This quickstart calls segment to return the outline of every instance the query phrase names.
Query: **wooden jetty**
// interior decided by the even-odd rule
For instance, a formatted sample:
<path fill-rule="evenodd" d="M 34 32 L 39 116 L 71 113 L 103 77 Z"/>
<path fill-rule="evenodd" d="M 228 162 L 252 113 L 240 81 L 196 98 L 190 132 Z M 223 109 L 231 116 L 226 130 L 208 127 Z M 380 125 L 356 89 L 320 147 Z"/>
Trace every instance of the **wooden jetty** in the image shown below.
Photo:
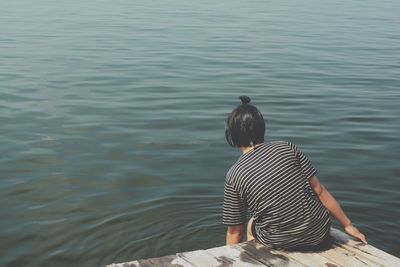
<path fill-rule="evenodd" d="M 400 259 L 370 245 L 365 245 L 354 240 L 346 234 L 336 229 L 331 228 L 331 234 L 334 239 L 334 243 L 331 249 L 320 252 L 288 252 L 269 249 L 257 242 L 253 241 L 246 242 L 231 246 L 225 246 L 202 250 L 181 253 L 157 258 L 137 260 L 131 262 L 111 264 L 105 267 L 148 267 L 152 266 L 163 267 L 246 267 L 254 266 L 293 267 L 345 267 L 349 266 L 354 267 L 364 266 L 379 267 L 400 267 Z"/>

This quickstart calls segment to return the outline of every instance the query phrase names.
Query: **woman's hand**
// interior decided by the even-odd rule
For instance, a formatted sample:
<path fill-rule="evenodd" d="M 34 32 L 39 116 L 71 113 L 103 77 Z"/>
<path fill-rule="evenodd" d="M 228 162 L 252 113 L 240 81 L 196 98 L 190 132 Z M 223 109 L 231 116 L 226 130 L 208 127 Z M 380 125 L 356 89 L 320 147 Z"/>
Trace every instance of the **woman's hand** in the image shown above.
<path fill-rule="evenodd" d="M 345 231 L 350 235 L 356 238 L 357 239 L 361 240 L 364 244 L 367 244 L 366 238 L 365 238 L 364 234 L 361 233 L 356 227 L 351 224 L 345 227 Z"/>

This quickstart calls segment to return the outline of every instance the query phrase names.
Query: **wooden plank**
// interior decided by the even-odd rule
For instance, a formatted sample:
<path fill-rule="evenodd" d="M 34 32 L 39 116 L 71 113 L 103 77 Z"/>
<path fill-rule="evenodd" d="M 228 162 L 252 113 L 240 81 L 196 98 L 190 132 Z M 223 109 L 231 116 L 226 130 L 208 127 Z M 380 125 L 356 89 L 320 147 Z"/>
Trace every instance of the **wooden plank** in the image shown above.
<path fill-rule="evenodd" d="M 184 260 L 176 255 L 175 256 L 176 258 L 170 263 L 172 263 L 171 267 L 196 267 L 194 266 L 188 262 Z"/>
<path fill-rule="evenodd" d="M 116 264 L 115 263 L 105 266 L 108 267 L 155 267 L 153 266 L 162 267 L 194 267 L 194 266 L 180 258 L 174 255 L 171 255 L 167 256 L 156 258 L 145 259 L 134 261 L 124 263 L 120 263 Z"/>
<path fill-rule="evenodd" d="M 107 267 L 139 267 L 139 265 L 138 261 L 130 261 L 132 262 L 118 263 L 114 263 L 104 266 Z"/>
<path fill-rule="evenodd" d="M 196 250 L 198 251 L 194 251 L 182 253 L 177 253 L 176 256 L 188 262 L 192 265 L 196 267 L 205 267 L 203 266 L 212 267 L 221 266 L 221 262 L 216 259 L 213 255 L 209 254 L 203 250 Z"/>
<path fill-rule="evenodd" d="M 334 245 L 332 249 L 326 251 L 320 252 L 320 256 L 321 255 L 337 264 L 345 266 L 354 266 L 358 267 L 367 266 L 376 266 L 371 262 L 365 259 L 355 257 L 354 258 L 355 254 L 335 245 Z"/>
<path fill-rule="evenodd" d="M 163 257 L 150 259 L 138 260 L 139 266 L 136 267 L 155 267 L 153 266 L 161 267 L 194 267 L 194 266 L 178 257 L 175 255 L 168 255 L 170 256 L 165 256 Z"/>
<path fill-rule="evenodd" d="M 354 257 L 360 258 L 366 261 L 373 263 L 372 267 L 373 266 L 400 266 L 400 259 L 392 255 L 374 247 L 370 245 L 365 245 L 358 241 L 353 240 L 350 236 L 336 229 L 332 228 L 331 230 L 331 234 L 333 237 L 337 246 L 341 247 L 346 250 L 350 253 L 354 254 Z"/>
<path fill-rule="evenodd" d="M 241 258 L 241 254 L 242 252 L 237 249 L 233 248 L 236 246 L 221 246 L 223 247 L 218 247 L 210 249 L 204 250 L 208 253 L 214 256 L 221 264 L 220 266 L 239 267 L 265 266 L 267 265 L 265 265 L 260 262 L 255 260 L 250 262 L 249 261 L 245 261 Z"/>
<path fill-rule="evenodd" d="M 316 252 L 287 252 L 286 255 L 290 258 L 306 266 L 319 267 L 345 267 L 343 266 L 338 264 L 324 257 Z"/>
<path fill-rule="evenodd" d="M 248 242 L 242 243 L 234 247 L 234 248 L 239 250 L 242 254 L 241 259 L 246 262 L 255 260 L 260 262 L 268 266 L 275 267 L 300 267 L 307 266 L 287 256 L 286 252 L 280 251 L 271 250 L 271 249 L 254 240 Z"/>
<path fill-rule="evenodd" d="M 288 252 L 273 250 L 264 246 L 260 243 L 256 241 L 245 242 L 234 246 L 226 246 L 177 254 L 158 258 L 146 259 L 122 263 L 108 265 L 105 267 L 148 267 L 152 266 L 165 267 L 201 267 L 205 266 L 210 267 L 225 267 L 229 266 L 236 267 L 266 266 L 277 267 L 302 267 L 306 266 L 319 267 L 342 267 L 349 266 L 360 267 L 364 266 L 389 267 L 400 266 L 400 259 L 370 245 L 365 245 L 360 242 L 354 240 L 346 234 L 332 227 L 331 234 L 334 239 L 334 243 L 333 248 L 322 252 Z"/>

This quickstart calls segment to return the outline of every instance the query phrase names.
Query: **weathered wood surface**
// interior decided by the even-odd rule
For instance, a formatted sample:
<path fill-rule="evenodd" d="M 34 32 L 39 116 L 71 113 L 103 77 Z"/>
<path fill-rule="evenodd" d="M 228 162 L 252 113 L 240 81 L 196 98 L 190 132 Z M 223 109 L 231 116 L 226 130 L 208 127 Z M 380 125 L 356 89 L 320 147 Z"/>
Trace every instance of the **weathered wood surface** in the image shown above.
<path fill-rule="evenodd" d="M 400 267 L 400 259 L 370 245 L 363 245 L 362 243 L 355 241 L 346 234 L 336 229 L 331 229 L 331 234 L 334 239 L 334 245 L 328 250 L 320 252 L 291 252 L 272 250 L 254 241 L 246 242 L 233 246 L 225 246 L 202 250 L 180 253 L 158 258 L 138 260 L 130 262 L 113 264 L 108 265 L 105 267 L 148 267 L 152 266 L 163 267 L 249 267 L 253 266 L 286 267 L 359 267 L 369 266 L 374 267 Z"/>

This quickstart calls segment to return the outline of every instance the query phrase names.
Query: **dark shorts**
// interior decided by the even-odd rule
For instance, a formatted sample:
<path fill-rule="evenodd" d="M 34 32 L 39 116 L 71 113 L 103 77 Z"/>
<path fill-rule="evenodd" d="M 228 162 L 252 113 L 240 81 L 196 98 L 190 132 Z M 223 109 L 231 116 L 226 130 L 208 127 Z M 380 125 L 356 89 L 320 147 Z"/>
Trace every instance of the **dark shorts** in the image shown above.
<path fill-rule="evenodd" d="M 288 249 L 290 251 L 298 251 L 303 252 L 307 251 L 318 252 L 327 250 L 331 248 L 333 244 L 333 240 L 328 231 L 328 233 L 324 238 L 322 242 L 317 245 L 304 245 L 298 246 Z"/>

